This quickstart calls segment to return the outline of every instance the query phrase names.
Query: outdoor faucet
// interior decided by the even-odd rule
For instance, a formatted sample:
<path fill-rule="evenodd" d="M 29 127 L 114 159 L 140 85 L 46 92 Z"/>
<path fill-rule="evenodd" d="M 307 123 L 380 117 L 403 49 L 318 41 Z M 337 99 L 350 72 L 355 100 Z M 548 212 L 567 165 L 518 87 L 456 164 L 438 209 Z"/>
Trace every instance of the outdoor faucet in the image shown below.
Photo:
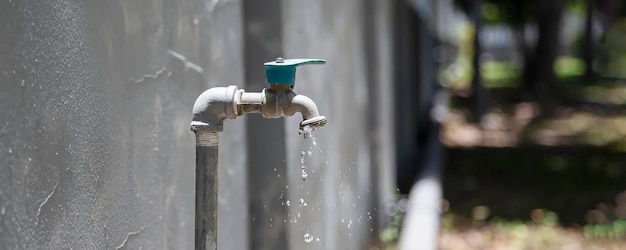
<path fill-rule="evenodd" d="M 196 190 L 195 219 L 195 249 L 217 249 L 217 170 L 219 137 L 217 133 L 223 131 L 223 124 L 225 119 L 233 119 L 247 113 L 259 113 L 265 118 L 279 118 L 285 116 L 291 116 L 298 112 L 302 114 L 303 119 L 299 127 L 299 134 L 304 134 L 325 125 L 327 121 L 325 117 L 320 115 L 316 104 L 308 97 L 293 92 L 296 67 L 308 64 L 323 64 L 327 61 L 320 59 L 284 59 L 279 57 L 274 61 L 265 63 L 266 80 L 270 87 L 264 89 L 260 92 L 248 92 L 233 85 L 226 87 L 215 87 L 207 90 L 200 95 L 194 103 L 191 129 L 196 135 Z M 309 127 L 310 131 L 306 131 L 305 127 Z"/>
<path fill-rule="evenodd" d="M 260 92 L 248 92 L 235 86 L 211 88 L 200 95 L 193 106 L 193 119 L 191 123 L 191 130 L 195 132 L 200 130 L 217 131 L 222 131 L 224 119 L 233 119 L 247 113 L 259 113 L 265 118 L 279 118 L 285 116 L 291 116 L 298 112 L 302 114 L 303 119 L 298 130 L 300 134 L 304 134 L 304 129 L 307 125 L 313 130 L 326 125 L 326 118 L 320 115 L 316 104 L 308 97 L 296 94 L 293 90 L 295 82 L 295 71 L 297 66 L 309 64 L 325 64 L 325 59 L 288 59 L 278 58 L 274 61 L 265 63 L 266 80 L 270 87 L 264 89 Z"/>

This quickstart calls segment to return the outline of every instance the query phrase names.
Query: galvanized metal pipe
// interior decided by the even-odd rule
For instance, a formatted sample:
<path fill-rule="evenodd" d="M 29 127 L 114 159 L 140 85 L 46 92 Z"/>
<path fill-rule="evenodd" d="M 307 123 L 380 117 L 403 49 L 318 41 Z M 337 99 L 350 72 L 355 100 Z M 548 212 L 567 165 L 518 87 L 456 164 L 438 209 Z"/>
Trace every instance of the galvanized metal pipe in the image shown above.
<path fill-rule="evenodd" d="M 270 89 L 265 89 L 260 93 L 247 93 L 235 86 L 211 88 L 202 93 L 194 103 L 191 129 L 196 135 L 196 193 L 195 216 L 195 249 L 201 250 L 208 249 L 217 249 L 217 205 L 218 183 L 217 177 L 219 132 L 223 130 L 223 124 L 226 119 L 234 119 L 239 116 L 248 113 L 261 113 L 264 118 L 276 118 L 292 115 L 296 112 L 301 112 L 305 120 L 301 122 L 299 130 L 302 134 L 304 126 L 309 126 L 313 129 L 326 125 L 326 118 L 320 115 L 314 102 L 309 97 L 297 95 L 292 91 L 290 85 L 272 85 Z M 262 141 L 268 142 L 269 138 Z"/>
<path fill-rule="evenodd" d="M 209 249 L 213 250 L 217 249 L 217 212 L 218 176 L 217 172 L 218 160 L 218 145 L 219 137 L 216 131 L 199 130 L 195 131 L 196 137 L 196 178 L 195 227 L 195 250 L 202 250 Z"/>

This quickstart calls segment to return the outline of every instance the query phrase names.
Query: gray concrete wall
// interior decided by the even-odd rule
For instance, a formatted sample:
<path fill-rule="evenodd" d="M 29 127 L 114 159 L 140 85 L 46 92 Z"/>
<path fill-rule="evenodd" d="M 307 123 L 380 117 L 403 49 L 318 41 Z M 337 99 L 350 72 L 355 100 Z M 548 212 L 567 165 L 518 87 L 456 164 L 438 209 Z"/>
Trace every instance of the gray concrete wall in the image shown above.
<path fill-rule="evenodd" d="M 1 249 L 68 248 L 87 249 L 129 247 L 188 249 L 193 248 L 194 138 L 189 129 L 190 111 L 196 96 L 208 87 L 243 82 L 240 9 L 236 1 L 227 4 L 196 1 L 48 1 L 43 2 L 1 1 L 0 6 L 0 107 L 0 241 Z M 233 122 L 223 134 L 221 163 L 231 167 L 220 173 L 220 205 L 231 207 L 228 221 L 220 221 L 220 227 L 228 230 L 245 223 L 246 206 L 232 202 L 231 197 L 245 196 L 245 189 L 235 188 L 246 184 L 241 177 L 245 158 L 243 127 L 242 122 Z M 244 249 L 245 241 L 222 241 L 232 249 Z"/>
<path fill-rule="evenodd" d="M 50 2 L 4 1 L 0 3 L 0 224 L 0 249 L 51 248 L 109 248 L 193 249 L 194 155 L 194 136 L 189 130 L 191 108 L 196 97 L 206 88 L 231 85 L 246 86 L 244 23 L 241 1 L 58 1 Z M 321 113 L 329 118 L 328 125 L 316 133 L 317 146 L 297 135 L 299 116 L 285 119 L 287 186 L 283 189 L 291 202 L 285 222 L 288 229 L 286 242 L 294 249 L 361 249 L 374 239 L 384 211 L 383 205 L 391 198 L 391 173 L 394 165 L 391 129 L 391 63 L 386 51 L 390 49 L 389 4 L 378 1 L 282 1 L 282 49 L 287 57 L 320 57 L 328 60 L 328 64 L 299 70 L 295 91 L 317 101 Z M 250 222 L 247 182 L 249 163 L 246 131 L 254 132 L 242 117 L 225 123 L 225 130 L 220 136 L 218 244 L 221 249 L 249 249 L 247 226 Z M 300 178 L 300 153 L 304 149 L 312 154 L 305 156 L 308 178 L 304 183 Z M 314 242 L 304 243 L 305 232 L 314 235 Z M 300 197 L 308 203 L 306 208 L 298 206 Z"/>
<path fill-rule="evenodd" d="M 385 205 L 392 200 L 392 174 L 395 168 L 393 140 L 392 78 L 391 73 L 391 4 L 386 1 L 283 1 L 283 15 L 285 26 L 283 34 L 286 58 L 305 57 L 318 57 L 327 59 L 327 64 L 321 67 L 299 68 L 295 89 L 297 93 L 306 95 L 317 101 L 320 113 L 328 118 L 328 125 L 314 133 L 317 145 L 294 133 L 300 118 L 287 118 L 286 132 L 288 144 L 287 167 L 292 203 L 302 198 L 308 203 L 307 208 L 297 205 L 290 208 L 290 217 L 299 219 L 290 225 L 290 232 L 296 234 L 291 243 L 292 249 L 365 249 L 378 235 L 378 227 L 383 226 L 387 218 L 384 213 Z M 305 151 L 305 163 L 308 179 L 302 182 L 300 166 L 300 151 Z M 307 245 L 302 239 L 307 232 L 316 239 Z"/>

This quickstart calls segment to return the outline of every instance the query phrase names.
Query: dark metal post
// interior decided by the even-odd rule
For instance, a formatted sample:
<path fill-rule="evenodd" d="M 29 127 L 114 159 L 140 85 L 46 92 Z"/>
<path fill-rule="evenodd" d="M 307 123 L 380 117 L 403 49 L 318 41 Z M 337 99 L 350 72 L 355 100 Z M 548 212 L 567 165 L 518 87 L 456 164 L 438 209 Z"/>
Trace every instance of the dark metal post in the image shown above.
<path fill-rule="evenodd" d="M 195 131 L 196 135 L 196 179 L 195 226 L 195 250 L 213 249 L 217 249 L 217 205 L 218 183 L 217 177 L 218 155 L 218 140 L 219 142 L 218 132 L 206 131 Z"/>
<path fill-rule="evenodd" d="M 278 199 L 287 184 L 286 173 L 286 162 L 285 120 L 281 119 L 265 119 L 258 115 L 247 116 L 246 124 L 248 161 L 248 174 L 249 226 L 250 248 L 259 250 L 282 249 L 288 249 L 287 232 L 287 224 L 282 221 L 288 218 L 288 208 L 279 202 L 270 202 Z M 259 90 L 266 87 L 264 70 L 257 65 L 283 55 L 281 0 L 275 0 L 260 1 L 254 0 L 243 0 L 245 51 L 245 71 L 246 89 L 253 90 Z M 285 192 L 284 200 L 288 199 Z M 282 178 L 276 178 L 278 174 Z"/>

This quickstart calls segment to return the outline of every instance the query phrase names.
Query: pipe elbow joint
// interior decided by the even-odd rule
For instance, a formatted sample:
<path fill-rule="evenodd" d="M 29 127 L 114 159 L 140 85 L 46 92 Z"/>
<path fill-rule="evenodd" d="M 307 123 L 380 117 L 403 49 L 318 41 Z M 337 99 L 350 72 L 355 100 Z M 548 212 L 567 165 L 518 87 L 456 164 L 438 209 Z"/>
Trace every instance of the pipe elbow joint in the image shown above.
<path fill-rule="evenodd" d="M 223 123 L 226 118 L 233 119 L 237 117 L 236 104 L 235 97 L 239 87 L 232 85 L 228 87 L 214 87 L 203 92 L 195 101 L 192 112 L 193 116 L 191 124 L 191 130 L 195 132 L 202 131 L 223 131 Z"/>

